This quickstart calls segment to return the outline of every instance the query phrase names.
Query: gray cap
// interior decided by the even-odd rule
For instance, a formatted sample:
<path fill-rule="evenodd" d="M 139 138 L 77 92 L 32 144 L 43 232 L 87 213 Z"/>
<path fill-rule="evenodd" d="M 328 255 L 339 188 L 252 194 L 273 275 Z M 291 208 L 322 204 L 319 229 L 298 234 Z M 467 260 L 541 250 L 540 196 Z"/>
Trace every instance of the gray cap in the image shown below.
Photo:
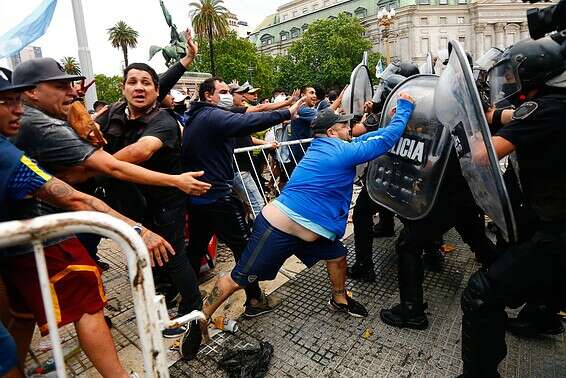
<path fill-rule="evenodd" d="M 0 93 L 7 92 L 22 92 L 31 89 L 36 86 L 32 84 L 25 83 L 18 85 L 13 85 L 11 81 L 12 75 L 11 71 L 0 66 Z"/>
<path fill-rule="evenodd" d="M 317 133 L 324 132 L 335 124 L 338 123 L 344 123 L 350 121 L 354 116 L 353 114 L 345 115 L 341 115 L 337 114 L 334 110 L 330 108 L 322 109 L 313 120 L 310 125 L 311 129 L 315 134 Z"/>
<path fill-rule="evenodd" d="M 19 85 L 25 83 L 37 84 L 42 82 L 60 80 L 74 81 L 77 80 L 84 80 L 85 76 L 75 75 L 70 75 L 66 73 L 61 65 L 55 60 L 51 58 L 37 58 L 20 63 L 14 70 L 12 76 L 12 83 L 15 85 Z"/>

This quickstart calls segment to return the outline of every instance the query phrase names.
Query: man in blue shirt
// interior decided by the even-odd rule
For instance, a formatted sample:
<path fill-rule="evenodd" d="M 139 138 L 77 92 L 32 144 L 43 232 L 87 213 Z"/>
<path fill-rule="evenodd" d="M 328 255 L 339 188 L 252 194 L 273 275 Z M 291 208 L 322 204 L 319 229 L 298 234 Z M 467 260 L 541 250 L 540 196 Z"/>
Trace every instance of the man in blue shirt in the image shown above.
<path fill-rule="evenodd" d="M 368 313 L 364 306 L 348 296 L 345 289 L 346 273 L 346 249 L 340 241 L 345 231 L 357 165 L 372 160 L 388 151 L 398 140 L 404 131 L 414 108 L 414 100 L 402 92 L 397 104 L 396 113 L 388 127 L 371 132 L 352 140 L 348 122 L 353 116 L 340 116 L 331 109 L 322 110 L 313 121 L 310 127 L 316 137 L 279 197 L 264 208 L 254 222 L 253 233 L 243 254 L 230 275 L 223 276 L 217 281 L 202 311 L 210 318 L 219 305 L 234 292 L 259 280 L 270 280 L 274 278 L 286 259 L 294 254 L 309 267 L 325 259 L 333 292 L 328 304 L 331 310 L 344 312 L 356 317 L 366 317 Z"/>

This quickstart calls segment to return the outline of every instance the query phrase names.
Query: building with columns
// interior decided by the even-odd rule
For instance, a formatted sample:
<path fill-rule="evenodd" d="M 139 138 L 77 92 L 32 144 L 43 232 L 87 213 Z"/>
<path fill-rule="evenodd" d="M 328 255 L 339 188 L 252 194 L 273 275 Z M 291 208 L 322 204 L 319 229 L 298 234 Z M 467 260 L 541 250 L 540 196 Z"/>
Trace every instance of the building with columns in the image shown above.
<path fill-rule="evenodd" d="M 446 49 L 449 40 L 458 40 L 475 59 L 493 46 L 503 49 L 519 40 L 529 36 L 526 15 L 526 10 L 537 5 L 523 3 L 519 0 L 294 0 L 279 7 L 276 13 L 267 17 L 250 35 L 250 41 L 256 45 L 260 51 L 273 55 L 285 55 L 293 42 L 298 40 L 309 24 L 319 19 L 332 18 L 343 12 L 359 18 L 366 31 L 366 36 L 373 42 L 373 50 L 384 53 L 386 40 L 389 44 L 391 55 L 404 61 L 423 62 L 429 50 L 434 54 L 441 49 Z M 387 32 L 378 25 L 377 15 L 380 9 L 395 9 L 396 13 L 393 24 Z M 547 7 L 548 3 L 543 4 L 538 7 Z"/>

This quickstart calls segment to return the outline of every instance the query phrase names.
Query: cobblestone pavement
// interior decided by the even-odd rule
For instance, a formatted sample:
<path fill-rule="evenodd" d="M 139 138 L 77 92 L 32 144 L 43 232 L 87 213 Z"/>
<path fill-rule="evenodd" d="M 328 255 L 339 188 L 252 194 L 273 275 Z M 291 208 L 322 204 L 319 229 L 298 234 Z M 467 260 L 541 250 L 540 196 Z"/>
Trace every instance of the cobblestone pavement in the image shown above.
<path fill-rule="evenodd" d="M 395 329 L 384 325 L 379 319 L 379 309 L 390 306 L 398 301 L 396 262 L 394 251 L 394 238 L 374 240 L 374 258 L 378 280 L 372 284 L 348 281 L 348 287 L 355 297 L 368 306 L 370 317 L 363 319 L 356 319 L 343 314 L 331 314 L 327 307 L 329 292 L 325 265 L 319 263 L 310 270 L 306 270 L 274 292 L 283 298 L 283 305 L 271 314 L 252 320 L 239 319 L 240 331 L 233 335 L 223 333 L 214 338 L 213 343 L 201 349 L 197 360 L 189 362 L 179 361 L 170 368 L 171 377 L 197 376 L 210 378 L 227 376 L 216 366 L 221 354 L 229 347 L 239 348 L 262 340 L 269 341 L 275 349 L 268 376 L 279 377 L 360 377 L 365 376 L 388 377 L 418 377 L 457 376 L 461 371 L 460 346 L 461 312 L 459 305 L 460 294 L 470 274 L 476 270 L 477 266 L 467 246 L 452 231 L 445 236 L 445 241 L 456 246 L 456 250 L 446 257 L 443 273 L 426 273 L 425 296 L 428 302 L 429 329 L 423 331 Z M 500 367 L 500 372 L 507 377 L 566 377 L 566 343 L 563 335 L 530 340 L 507 336 L 509 354 Z M 349 262 L 353 262 L 353 238 L 344 241 L 350 251 Z"/>
<path fill-rule="evenodd" d="M 443 273 L 426 273 L 425 296 L 428 302 L 430 329 L 423 331 L 401 330 L 385 326 L 379 319 L 379 310 L 397 302 L 398 298 L 394 238 L 374 239 L 374 258 L 378 280 L 372 284 L 348 281 L 348 287 L 356 298 L 367 306 L 371 316 L 364 319 L 356 319 L 343 314 L 331 314 L 327 307 L 329 292 L 325 265 L 320 263 L 311 269 L 302 272 L 274 292 L 284 300 L 281 307 L 271 314 L 252 320 L 238 319 L 240 330 L 235 334 L 221 333 L 214 337 L 212 343 L 202 348 L 197 359 L 191 362 L 179 361 L 177 352 L 168 352 L 168 359 L 172 365 L 170 371 L 172 377 L 223 377 L 227 375 L 216 366 L 221 354 L 229 347 L 240 347 L 257 344 L 261 340 L 269 341 L 275 349 L 269 372 L 273 377 L 358 377 L 365 376 L 388 377 L 418 377 L 455 376 L 461 371 L 460 348 L 461 313 L 459 306 L 460 294 L 469 276 L 477 267 L 469 250 L 452 231 L 445 236 L 445 242 L 455 245 L 456 250 L 446 257 Z M 112 332 L 121 358 L 127 367 L 142 373 L 140 365 L 139 341 L 124 259 L 111 243 L 103 243 L 99 254 L 113 267 L 103 275 L 109 303 L 105 311 L 112 321 Z M 566 341 L 564 335 L 528 340 L 507 336 L 509 354 L 499 369 L 505 377 L 566 377 Z M 61 331 L 69 376 L 97 376 L 85 355 L 81 352 L 72 326 L 66 326 Z M 40 352 L 48 338 L 35 338 L 33 345 L 33 356 L 28 359 L 27 367 L 50 358 L 51 352 Z M 349 263 L 353 262 L 353 237 L 344 241 L 350 252 Z"/>

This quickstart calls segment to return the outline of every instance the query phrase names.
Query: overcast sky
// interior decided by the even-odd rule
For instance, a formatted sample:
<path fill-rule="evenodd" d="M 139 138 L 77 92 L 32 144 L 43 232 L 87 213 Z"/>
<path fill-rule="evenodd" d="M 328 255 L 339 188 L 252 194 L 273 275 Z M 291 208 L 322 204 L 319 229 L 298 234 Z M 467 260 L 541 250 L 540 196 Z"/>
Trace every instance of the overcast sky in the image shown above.
<path fill-rule="evenodd" d="M 108 40 L 106 29 L 114 25 L 117 21 L 122 20 L 139 32 L 138 47 L 129 52 L 129 61 L 147 62 L 150 45 L 164 46 L 169 42 L 169 29 L 163 17 L 158 0 L 82 0 L 89 45 L 92 57 L 94 72 L 111 75 L 120 74 L 122 55 L 121 50 L 112 48 Z M 71 4 L 71 0 L 59 0 L 50 26 L 46 34 L 31 45 L 42 47 L 44 56 L 52 57 L 58 60 L 64 56 L 73 56 L 78 58 L 76 35 Z M 224 0 L 225 6 L 241 20 L 247 21 L 251 30 L 260 23 L 264 17 L 275 12 L 277 8 L 290 0 Z M 17 24 L 40 4 L 42 0 L 0 0 L 0 36 Z M 179 30 L 183 30 L 188 24 L 188 13 L 190 0 L 163 0 Z M 158 72 L 165 69 L 162 56 L 158 53 L 150 63 Z M 7 62 L 2 58 L 0 65 L 6 66 Z"/>

